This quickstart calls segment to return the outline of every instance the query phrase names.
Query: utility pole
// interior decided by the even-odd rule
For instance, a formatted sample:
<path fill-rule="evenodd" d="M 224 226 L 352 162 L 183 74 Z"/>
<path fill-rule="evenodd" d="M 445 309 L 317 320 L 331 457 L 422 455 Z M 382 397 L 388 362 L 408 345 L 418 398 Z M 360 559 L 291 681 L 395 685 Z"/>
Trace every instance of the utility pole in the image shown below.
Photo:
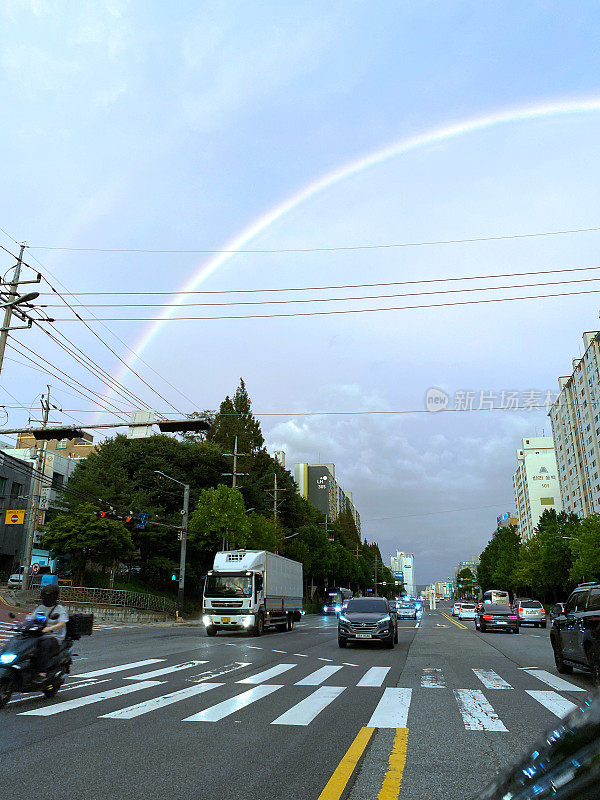
<path fill-rule="evenodd" d="M 5 350 L 12 316 L 13 306 L 7 306 L 5 310 L 3 324 L 0 334 L 0 371 L 1 373 L 3 363 Z M 9 299 L 15 299 L 18 295 L 18 291 L 23 254 L 26 246 L 24 243 L 20 245 L 20 251 L 9 291 Z"/>
<path fill-rule="evenodd" d="M 179 538 L 181 543 L 180 552 L 180 560 L 178 590 L 178 613 L 180 617 L 183 611 L 185 580 L 186 558 L 187 539 L 189 512 L 189 498 L 190 486 L 170 476 L 159 470 L 154 470 L 154 473 L 170 480 L 184 487 L 184 491 L 182 515 L 182 524 L 179 533 Z"/>
<path fill-rule="evenodd" d="M 278 509 L 284 499 L 279 500 L 279 493 L 287 490 L 278 487 L 277 482 L 277 474 L 275 471 L 274 478 L 274 486 L 273 490 L 269 490 L 269 493 L 273 495 L 273 517 L 276 524 L 278 516 Z"/>
<path fill-rule="evenodd" d="M 29 588 L 29 576 L 33 546 L 39 511 L 42 484 L 45 474 L 46 441 L 44 440 L 41 445 L 37 447 L 37 455 L 31 487 L 30 498 L 30 511 L 27 522 L 22 563 L 24 567 L 22 587 Z M 42 428 L 47 428 L 50 406 L 50 386 L 47 385 L 47 394 L 45 399 L 42 395 Z"/>
<path fill-rule="evenodd" d="M 237 434 L 235 437 L 233 453 L 225 453 L 224 456 L 233 457 L 233 473 L 222 473 L 223 476 L 232 476 L 232 488 L 237 488 L 237 477 L 248 476 L 249 473 L 242 473 L 237 471 L 237 463 L 238 457 L 249 457 L 249 454 L 239 453 L 238 448 L 238 439 Z"/>

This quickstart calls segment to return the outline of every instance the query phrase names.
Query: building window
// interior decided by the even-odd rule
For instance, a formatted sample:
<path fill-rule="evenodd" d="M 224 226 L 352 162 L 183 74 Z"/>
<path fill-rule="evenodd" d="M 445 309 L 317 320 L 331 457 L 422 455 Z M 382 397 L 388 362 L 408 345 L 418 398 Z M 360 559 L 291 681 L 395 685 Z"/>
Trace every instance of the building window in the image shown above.
<path fill-rule="evenodd" d="M 6 484 L 7 480 L 6 477 L 0 477 L 0 495 L 4 495 L 6 490 Z"/>
<path fill-rule="evenodd" d="M 16 498 L 22 496 L 24 484 L 15 482 L 13 481 L 11 488 L 10 498 Z"/>
<path fill-rule="evenodd" d="M 63 487 L 64 483 L 64 476 L 60 473 L 54 472 L 52 478 L 52 489 L 59 489 Z"/>
<path fill-rule="evenodd" d="M 68 440 L 64 440 L 57 441 L 56 450 L 63 450 L 67 449 Z"/>

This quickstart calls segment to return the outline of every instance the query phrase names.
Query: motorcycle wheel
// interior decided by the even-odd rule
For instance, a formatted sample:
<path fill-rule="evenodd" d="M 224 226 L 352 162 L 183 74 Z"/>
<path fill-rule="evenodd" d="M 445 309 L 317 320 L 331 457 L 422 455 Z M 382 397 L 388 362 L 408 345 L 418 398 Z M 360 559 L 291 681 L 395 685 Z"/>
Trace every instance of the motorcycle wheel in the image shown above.
<path fill-rule="evenodd" d="M 58 682 L 55 684 L 53 684 L 47 687 L 43 690 L 43 693 L 46 698 L 53 698 L 58 692 L 62 683 Z"/>
<path fill-rule="evenodd" d="M 7 705 L 11 697 L 14 690 L 14 683 L 10 677 L 5 677 L 0 680 L 0 709 Z"/>

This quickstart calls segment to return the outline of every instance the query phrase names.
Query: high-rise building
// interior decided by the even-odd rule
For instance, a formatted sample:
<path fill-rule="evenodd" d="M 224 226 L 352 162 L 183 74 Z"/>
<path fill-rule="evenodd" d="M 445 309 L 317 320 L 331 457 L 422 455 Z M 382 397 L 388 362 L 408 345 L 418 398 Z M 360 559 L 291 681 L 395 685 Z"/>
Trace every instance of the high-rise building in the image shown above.
<path fill-rule="evenodd" d="M 600 511 L 600 332 L 591 331 L 583 334 L 584 355 L 572 361 L 573 370 L 571 375 L 559 377 L 559 394 L 549 413 L 552 426 L 562 504 L 564 510 L 585 517 Z"/>
<path fill-rule="evenodd" d="M 353 503 L 351 492 L 345 492 L 335 479 L 335 465 L 331 463 L 325 464 L 313 465 L 304 462 L 295 464 L 294 475 L 299 494 L 310 502 L 332 521 L 336 519 L 342 511 L 348 511 L 352 514 L 359 536 L 361 535 L 360 515 Z"/>
<path fill-rule="evenodd" d="M 513 485 L 518 522 L 519 532 L 524 541 L 532 536 L 542 514 L 547 509 L 554 509 L 558 512 L 562 511 L 562 505 L 553 437 L 532 437 L 523 439 L 521 449 L 517 450 L 517 468 L 513 477 Z"/>
<path fill-rule="evenodd" d="M 395 578 L 403 581 L 405 590 L 408 595 L 413 596 L 416 594 L 416 584 L 414 572 L 414 554 L 408 554 L 402 551 L 397 551 L 395 556 L 392 556 L 390 560 L 390 569 Z"/>

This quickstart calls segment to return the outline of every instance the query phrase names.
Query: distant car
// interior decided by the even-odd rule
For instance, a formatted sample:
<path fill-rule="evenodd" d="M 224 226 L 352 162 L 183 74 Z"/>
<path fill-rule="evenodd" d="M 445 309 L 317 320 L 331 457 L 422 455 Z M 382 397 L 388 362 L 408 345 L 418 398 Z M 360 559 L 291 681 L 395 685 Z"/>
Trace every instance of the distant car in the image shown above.
<path fill-rule="evenodd" d="M 493 604 L 487 603 L 475 614 L 475 627 L 482 632 L 490 630 L 502 630 L 514 633 L 519 633 L 519 623 L 517 614 L 513 612 L 510 606 L 502 604 Z"/>
<path fill-rule="evenodd" d="M 380 597 L 360 597 L 349 600 L 347 608 L 338 617 L 338 646 L 344 649 L 349 641 L 380 641 L 391 649 L 398 640 L 398 634 L 396 613 L 387 599 Z"/>
<path fill-rule="evenodd" d="M 557 671 L 564 674 L 572 673 L 574 667 L 591 672 L 595 682 L 600 685 L 600 582 L 592 582 L 579 585 L 569 597 L 564 608 L 564 613 L 553 619 L 550 635 Z"/>
<path fill-rule="evenodd" d="M 417 607 L 415 602 L 405 602 L 400 601 L 396 605 L 398 619 L 409 619 L 416 620 L 418 615 Z"/>
<path fill-rule="evenodd" d="M 21 566 L 18 571 L 11 574 L 8 579 L 8 589 L 17 589 L 22 587 L 23 580 L 24 566 Z"/>
<path fill-rule="evenodd" d="M 547 628 L 545 609 L 541 602 L 534 600 L 521 600 L 515 604 L 514 609 L 518 616 L 520 624 L 531 624 L 537 627 Z"/>
<path fill-rule="evenodd" d="M 461 604 L 462 603 L 458 602 L 453 605 L 452 612 L 452 616 L 458 616 L 460 611 Z"/>
<path fill-rule="evenodd" d="M 458 616 L 460 620 L 470 619 L 474 620 L 476 615 L 476 608 L 475 604 L 467 603 L 462 603 Z"/>

